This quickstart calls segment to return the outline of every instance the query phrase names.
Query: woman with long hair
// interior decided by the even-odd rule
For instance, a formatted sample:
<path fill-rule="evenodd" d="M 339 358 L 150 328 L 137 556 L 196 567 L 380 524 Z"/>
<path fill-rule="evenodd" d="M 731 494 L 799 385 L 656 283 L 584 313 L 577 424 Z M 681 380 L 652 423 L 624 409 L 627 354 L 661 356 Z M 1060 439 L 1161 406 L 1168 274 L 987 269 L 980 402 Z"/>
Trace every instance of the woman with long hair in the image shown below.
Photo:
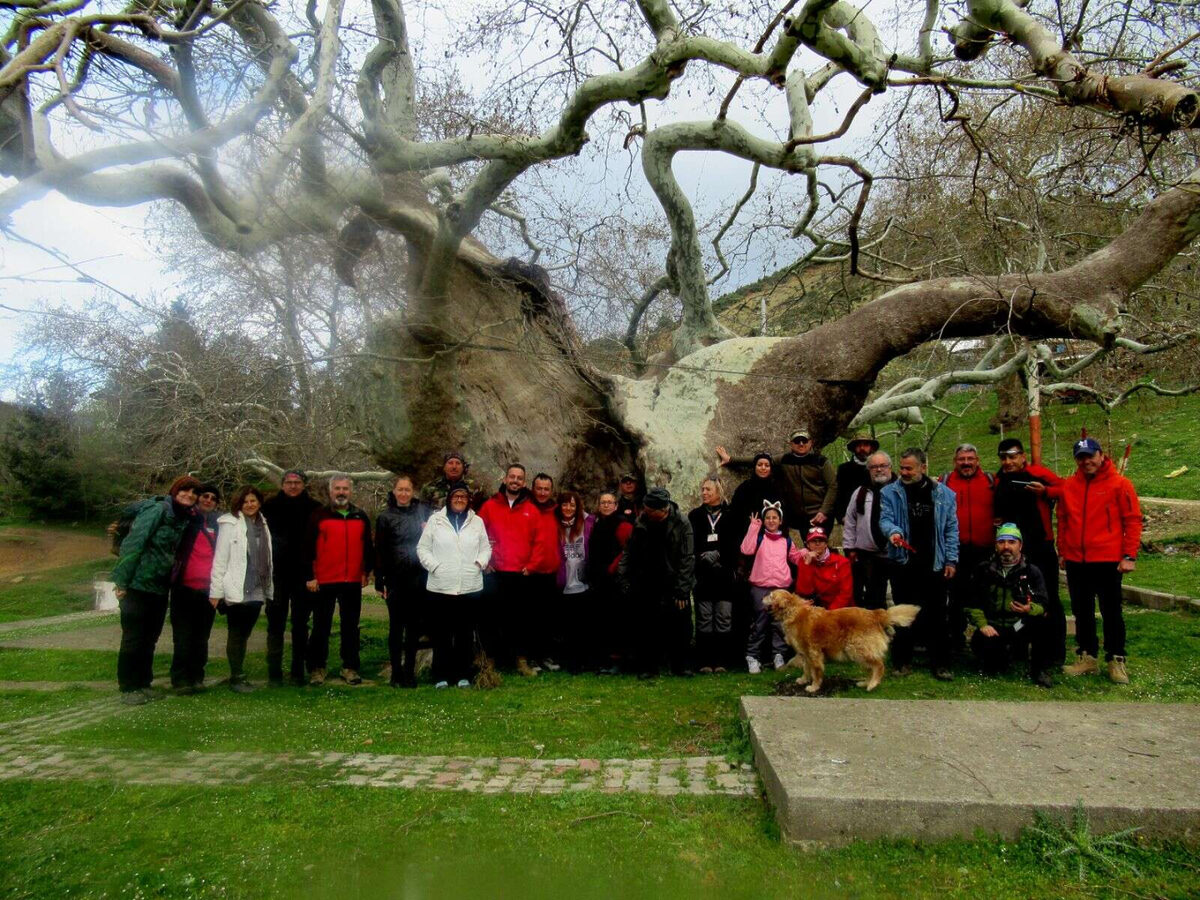
<path fill-rule="evenodd" d="M 254 689 L 244 672 L 244 661 L 248 639 L 265 603 L 273 597 L 273 559 L 271 537 L 261 510 L 264 499 L 262 492 L 251 484 L 240 488 L 233 496 L 229 511 L 218 519 L 219 532 L 212 570 L 210 600 L 227 619 L 227 636 L 226 649 L 230 672 L 229 686 L 233 692 L 248 693 Z"/>
<path fill-rule="evenodd" d="M 559 496 L 555 512 L 558 527 L 560 564 L 557 576 L 557 583 L 563 614 L 554 618 L 565 627 L 565 634 L 561 634 L 561 644 L 566 650 L 566 662 L 570 672 L 577 674 L 595 663 L 596 650 L 595 631 L 588 623 L 594 612 L 590 603 L 587 564 L 588 545 L 595 523 L 594 517 L 586 513 L 580 495 L 573 491 L 562 491 Z"/>

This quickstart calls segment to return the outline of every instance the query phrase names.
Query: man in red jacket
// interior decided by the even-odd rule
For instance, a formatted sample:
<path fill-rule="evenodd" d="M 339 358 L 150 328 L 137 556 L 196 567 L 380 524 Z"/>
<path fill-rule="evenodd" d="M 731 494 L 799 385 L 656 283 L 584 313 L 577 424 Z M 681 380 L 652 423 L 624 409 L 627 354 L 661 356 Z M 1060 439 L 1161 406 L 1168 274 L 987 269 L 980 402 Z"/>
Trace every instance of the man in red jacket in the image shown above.
<path fill-rule="evenodd" d="M 494 599 L 485 611 L 484 645 L 494 658 L 507 659 L 515 655 L 517 672 L 529 678 L 537 674 L 528 662 L 533 593 L 529 579 L 536 559 L 536 541 L 541 515 L 525 485 L 526 471 L 523 465 L 515 463 L 508 467 L 504 481 L 497 493 L 487 500 L 479 511 L 492 545 L 492 555 L 488 570 L 488 594 Z"/>
<path fill-rule="evenodd" d="M 1058 548 L 1067 573 L 1068 590 L 1076 623 L 1077 662 L 1063 668 L 1068 675 L 1096 674 L 1099 670 L 1095 609 L 1097 597 L 1103 622 L 1105 654 L 1108 674 L 1113 683 L 1128 684 L 1125 653 L 1125 627 L 1121 607 L 1123 574 L 1134 570 L 1142 528 L 1142 517 L 1137 496 L 1132 484 L 1120 474 L 1094 438 L 1084 438 L 1074 445 L 1077 472 L 1060 485 L 1049 488 L 1049 495 L 1059 503 Z"/>
<path fill-rule="evenodd" d="M 828 533 L 821 526 L 813 526 L 808 530 L 802 562 L 797 567 L 797 574 L 794 593 L 811 600 L 815 604 L 830 610 L 853 606 L 853 583 L 851 565 L 847 558 L 830 550 L 828 543 Z"/>
<path fill-rule="evenodd" d="M 963 644 L 967 620 L 965 612 L 970 598 L 970 585 L 972 573 L 993 554 L 995 531 L 993 503 L 994 499 L 994 481 L 992 475 L 981 470 L 978 451 L 974 444 L 964 443 L 955 448 L 954 469 L 940 479 L 956 496 L 956 508 L 959 527 L 959 562 L 955 577 L 950 586 L 950 607 L 949 614 L 952 645 L 956 648 Z"/>
<path fill-rule="evenodd" d="M 374 559 L 370 520 L 365 512 L 351 503 L 352 481 L 347 474 L 334 474 L 329 481 L 330 504 L 314 511 L 310 518 L 306 535 L 307 577 L 306 588 L 317 597 L 312 604 L 313 628 L 308 647 L 307 665 L 310 675 L 310 684 L 321 685 L 325 680 L 330 636 L 335 604 L 340 612 L 340 652 L 342 664 L 341 677 L 349 684 L 361 684 L 359 622 L 361 613 L 362 589 L 368 582 Z"/>
<path fill-rule="evenodd" d="M 558 597 L 557 578 L 561 552 L 553 477 L 540 471 L 533 479 L 532 491 L 534 504 L 539 513 L 538 525 L 535 536 L 534 556 L 530 568 L 532 595 L 530 626 L 530 651 L 541 666 L 550 671 L 557 671 L 560 667 L 554 660 L 552 646 L 558 629 L 553 624 L 562 618 L 555 602 Z"/>

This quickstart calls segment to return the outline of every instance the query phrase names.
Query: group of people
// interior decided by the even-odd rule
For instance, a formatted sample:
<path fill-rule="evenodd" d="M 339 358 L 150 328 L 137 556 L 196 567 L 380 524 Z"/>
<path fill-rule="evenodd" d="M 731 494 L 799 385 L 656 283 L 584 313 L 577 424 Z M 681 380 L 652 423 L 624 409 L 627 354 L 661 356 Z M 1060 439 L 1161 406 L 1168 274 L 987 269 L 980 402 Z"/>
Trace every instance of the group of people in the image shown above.
<path fill-rule="evenodd" d="M 220 490 L 185 475 L 165 495 L 131 507 L 114 574 L 123 627 L 117 679 L 127 703 L 150 700 L 153 651 L 169 609 L 174 639 L 171 682 L 179 694 L 203 689 L 209 635 L 217 613 L 227 616 L 231 690 L 252 691 L 243 669 L 247 638 L 265 608 L 268 681 L 284 684 L 284 634 L 291 616 L 290 680 L 297 685 L 325 682 L 333 617 L 339 613 L 341 678 L 361 684 L 359 624 L 363 590 L 371 581 L 389 609 L 389 683 L 415 687 L 414 663 L 423 635 L 433 643 L 432 677 L 437 687 L 468 687 L 479 666 L 495 664 L 531 678 L 547 670 L 689 674 L 785 667 L 792 652 L 762 599 L 783 587 L 827 608 L 885 606 L 890 599 L 922 609 L 912 628 L 898 630 L 892 645 L 893 666 L 905 675 L 922 647 L 934 678 L 950 680 L 949 659 L 965 638 L 987 672 L 1027 658 L 1031 679 L 1046 687 L 1065 656 L 1065 617 L 1058 590 L 1061 559 L 1076 622 L 1076 660 L 1062 671 L 1079 676 L 1099 672 L 1095 606 L 1099 600 L 1108 676 L 1127 683 L 1120 579 L 1135 566 L 1142 519 L 1133 487 L 1091 437 L 1075 444 L 1076 472 L 1066 479 L 1028 461 L 1019 439 L 1000 441 L 996 474 L 984 472 L 974 445 L 957 447 L 952 471 L 931 479 L 924 451 L 908 448 L 894 462 L 868 434 L 847 443 L 848 459 L 837 468 L 817 449 L 808 428 L 793 431 L 787 453 L 736 460 L 718 446 L 719 467 L 751 469 L 728 500 L 718 474 L 703 479 L 699 505 L 685 515 L 663 486 L 643 492 L 633 472 L 597 497 L 594 514 L 575 490 L 556 491 L 552 476 L 514 463 L 490 497 L 478 490 L 459 451 L 446 454 L 441 473 L 419 490 L 410 475 L 398 475 L 375 523 L 353 502 L 350 476 L 331 476 L 325 505 L 310 496 L 304 471 L 287 471 L 270 500 L 254 486 L 242 487 L 219 517 Z M 835 523 L 842 522 L 842 554 L 829 546 Z"/>

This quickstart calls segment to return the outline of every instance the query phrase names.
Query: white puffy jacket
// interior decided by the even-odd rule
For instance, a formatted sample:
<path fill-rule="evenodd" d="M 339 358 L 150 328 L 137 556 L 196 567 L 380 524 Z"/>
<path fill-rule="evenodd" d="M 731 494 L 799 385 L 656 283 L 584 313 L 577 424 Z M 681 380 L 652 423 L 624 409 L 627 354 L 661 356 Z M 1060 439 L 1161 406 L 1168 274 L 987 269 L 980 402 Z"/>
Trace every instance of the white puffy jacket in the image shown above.
<path fill-rule="evenodd" d="M 460 595 L 480 591 L 483 587 L 482 569 L 490 562 L 491 547 L 483 521 L 470 509 L 460 531 L 455 531 L 444 508 L 434 513 L 427 522 L 417 545 L 419 562 L 429 572 L 427 588 L 430 592 L 451 595 Z"/>
<path fill-rule="evenodd" d="M 224 599 L 229 604 L 244 603 L 244 588 L 247 566 L 247 525 L 244 516 L 227 513 L 218 518 L 218 534 L 211 573 L 210 598 L 214 600 Z M 273 562 L 270 533 L 266 519 L 259 513 L 267 546 L 266 556 L 271 567 Z M 264 599 L 273 599 L 273 573 L 269 569 L 264 580 Z"/>

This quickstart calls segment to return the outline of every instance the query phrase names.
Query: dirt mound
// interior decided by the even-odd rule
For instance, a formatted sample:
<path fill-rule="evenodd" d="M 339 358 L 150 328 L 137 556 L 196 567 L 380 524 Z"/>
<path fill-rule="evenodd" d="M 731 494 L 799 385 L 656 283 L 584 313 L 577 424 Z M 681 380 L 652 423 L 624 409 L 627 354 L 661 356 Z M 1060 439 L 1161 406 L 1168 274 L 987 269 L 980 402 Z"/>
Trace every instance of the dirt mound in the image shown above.
<path fill-rule="evenodd" d="M 102 558 L 109 554 L 109 541 L 105 536 L 60 530 L 52 530 L 29 527 L 0 529 L 0 579 L 36 571 L 80 563 Z"/>
<path fill-rule="evenodd" d="M 787 678 L 779 682 L 774 689 L 775 696 L 798 697 L 817 697 L 835 695 L 845 693 L 855 687 L 856 683 L 854 679 L 841 676 L 831 676 L 827 674 L 823 679 L 821 689 L 814 694 L 807 693 L 804 686 L 796 684 L 795 678 Z"/>

